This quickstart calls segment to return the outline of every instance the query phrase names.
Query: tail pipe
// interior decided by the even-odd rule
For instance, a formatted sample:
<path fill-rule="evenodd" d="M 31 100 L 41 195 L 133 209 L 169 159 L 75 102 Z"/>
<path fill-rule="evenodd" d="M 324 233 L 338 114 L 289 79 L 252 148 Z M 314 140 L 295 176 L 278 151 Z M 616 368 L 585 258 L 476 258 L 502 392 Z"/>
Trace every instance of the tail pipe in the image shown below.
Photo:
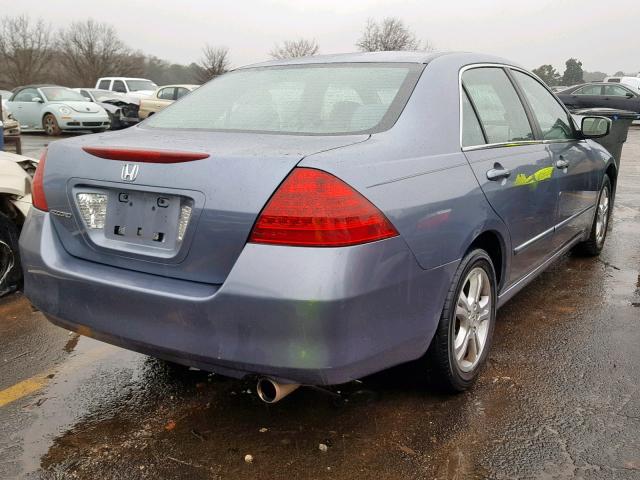
<path fill-rule="evenodd" d="M 263 377 L 258 380 L 256 390 L 260 399 L 266 403 L 272 404 L 277 402 L 297 389 L 301 385 L 292 383 L 290 384 L 281 383 L 269 377 Z"/>

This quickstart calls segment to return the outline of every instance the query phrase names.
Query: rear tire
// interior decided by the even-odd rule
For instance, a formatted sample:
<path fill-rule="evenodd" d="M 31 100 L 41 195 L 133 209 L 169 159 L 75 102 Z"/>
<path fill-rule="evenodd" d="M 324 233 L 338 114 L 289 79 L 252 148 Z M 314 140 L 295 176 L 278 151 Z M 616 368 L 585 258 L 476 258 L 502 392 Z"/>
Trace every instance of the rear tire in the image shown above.
<path fill-rule="evenodd" d="M 59 127 L 57 120 L 53 114 L 48 113 L 43 116 L 43 128 L 45 132 L 48 136 L 58 136 L 61 134 L 61 130 Z"/>
<path fill-rule="evenodd" d="M 453 278 L 445 303 L 437 330 L 429 349 L 427 356 L 442 384 L 448 391 L 461 392 L 468 389 L 475 381 L 485 361 L 489 351 L 495 323 L 497 296 L 497 285 L 494 267 L 488 253 L 481 249 L 475 249 L 467 254 L 461 262 Z"/>
<path fill-rule="evenodd" d="M 598 256 L 602 250 L 605 242 L 610 220 L 612 201 L 612 191 L 611 182 L 607 174 L 605 175 L 601 189 L 598 198 L 598 202 L 596 206 L 596 211 L 590 232 L 589 239 L 576 245 L 574 252 L 583 256 Z"/>
<path fill-rule="evenodd" d="M 14 291 L 20 287 L 22 280 L 22 273 L 18 245 L 19 234 L 16 225 L 7 217 L 0 212 L 0 296 Z"/>

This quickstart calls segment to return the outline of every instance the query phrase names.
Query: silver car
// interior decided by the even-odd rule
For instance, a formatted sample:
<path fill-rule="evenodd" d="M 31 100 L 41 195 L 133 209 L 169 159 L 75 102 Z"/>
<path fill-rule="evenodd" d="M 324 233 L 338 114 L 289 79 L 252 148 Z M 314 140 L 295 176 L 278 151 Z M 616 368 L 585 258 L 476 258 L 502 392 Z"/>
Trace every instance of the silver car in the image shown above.
<path fill-rule="evenodd" d="M 404 362 L 429 362 L 446 386 L 459 391 L 471 386 L 489 352 L 497 309 L 557 258 L 571 250 L 597 256 L 603 245 L 616 186 L 617 166 L 608 151 L 590 139 L 609 133 L 609 119 L 585 116 L 577 126 L 565 108 L 537 77 L 507 60 L 482 55 L 384 52 L 293 59 L 250 66 L 222 75 L 137 126 L 109 135 L 76 138 L 52 143 L 34 178 L 32 209 L 20 239 L 27 297 L 55 324 L 118 345 L 172 361 L 236 377 L 258 376 L 258 392 L 265 401 L 276 401 L 300 384 L 340 384 Z"/>
<path fill-rule="evenodd" d="M 87 100 L 79 93 L 69 88 L 52 85 L 32 85 L 15 89 L 6 105 L 19 122 L 23 131 L 43 131 L 48 135 L 55 136 L 66 130 L 90 130 L 94 132 L 101 132 L 109 128 L 110 120 L 105 110 L 100 106 Z"/>

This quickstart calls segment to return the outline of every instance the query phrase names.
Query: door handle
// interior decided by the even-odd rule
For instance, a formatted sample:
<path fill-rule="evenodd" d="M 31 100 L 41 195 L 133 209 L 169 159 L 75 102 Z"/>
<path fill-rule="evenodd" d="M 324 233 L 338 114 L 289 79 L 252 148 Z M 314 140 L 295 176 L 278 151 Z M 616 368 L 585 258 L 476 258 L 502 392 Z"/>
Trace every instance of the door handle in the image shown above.
<path fill-rule="evenodd" d="M 505 168 L 498 164 L 496 164 L 493 168 L 487 171 L 486 175 L 488 180 L 494 181 L 507 178 L 511 175 L 511 171 Z"/>
<path fill-rule="evenodd" d="M 568 168 L 570 164 L 569 161 L 564 159 L 565 158 L 561 158 L 557 160 L 555 164 L 558 169 L 563 169 Z"/>

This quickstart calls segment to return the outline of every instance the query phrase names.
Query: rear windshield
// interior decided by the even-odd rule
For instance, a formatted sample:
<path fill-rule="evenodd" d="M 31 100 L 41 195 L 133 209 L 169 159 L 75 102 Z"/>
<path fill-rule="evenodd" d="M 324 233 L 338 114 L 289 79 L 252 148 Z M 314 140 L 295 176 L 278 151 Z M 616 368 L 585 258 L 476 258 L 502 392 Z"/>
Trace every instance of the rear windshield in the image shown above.
<path fill-rule="evenodd" d="M 394 124 L 407 101 L 423 67 L 419 64 L 398 64 L 367 63 L 363 64 L 334 64 L 285 66 L 242 69 L 220 76 L 147 120 L 143 125 L 154 128 L 189 129 L 292 134 L 331 135 L 358 133 L 372 133 L 388 129 Z"/>

